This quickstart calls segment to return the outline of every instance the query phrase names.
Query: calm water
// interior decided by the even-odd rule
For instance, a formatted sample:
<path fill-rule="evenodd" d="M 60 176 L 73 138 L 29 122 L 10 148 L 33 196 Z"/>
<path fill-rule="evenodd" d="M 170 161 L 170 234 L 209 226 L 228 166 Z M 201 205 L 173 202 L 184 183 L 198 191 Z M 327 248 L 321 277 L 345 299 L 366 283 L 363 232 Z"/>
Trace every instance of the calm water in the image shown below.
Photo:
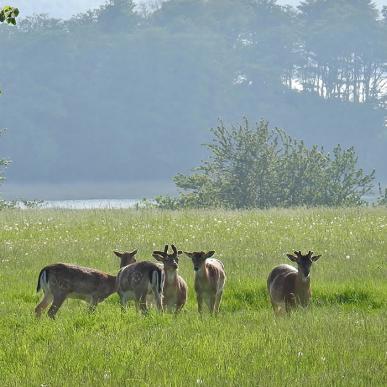
<path fill-rule="evenodd" d="M 89 199 L 87 200 L 52 200 L 42 201 L 38 206 L 39 208 L 50 209 L 72 209 L 76 210 L 81 209 L 120 209 L 133 208 L 141 201 L 134 199 Z M 20 205 L 21 209 L 26 207 L 21 204 Z"/>

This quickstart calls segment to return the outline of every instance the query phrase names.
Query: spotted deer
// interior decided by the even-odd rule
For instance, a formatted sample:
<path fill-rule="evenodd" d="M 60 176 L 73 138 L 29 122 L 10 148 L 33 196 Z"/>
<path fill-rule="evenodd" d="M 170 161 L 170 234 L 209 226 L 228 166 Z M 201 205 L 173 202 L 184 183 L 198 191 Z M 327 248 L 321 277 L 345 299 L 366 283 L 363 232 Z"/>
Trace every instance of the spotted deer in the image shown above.
<path fill-rule="evenodd" d="M 196 294 L 198 306 L 198 312 L 202 314 L 203 308 L 203 300 L 208 307 L 210 312 L 216 314 L 218 313 L 221 300 L 226 279 L 223 263 L 217 259 L 211 258 L 216 251 L 202 252 L 183 252 L 192 260 L 195 273 L 194 286 Z"/>
<path fill-rule="evenodd" d="M 152 256 L 157 260 L 163 264 L 165 279 L 163 291 L 163 306 L 169 311 L 173 311 L 177 314 L 184 306 L 187 299 L 188 288 L 186 283 L 182 277 L 178 273 L 179 254 L 180 256 L 183 252 L 178 250 L 174 245 L 171 245 L 173 252 L 172 254 L 168 254 L 168 245 L 166 245 L 163 251 L 153 251 Z"/>
<path fill-rule="evenodd" d="M 299 251 L 295 251 L 294 254 L 287 254 L 288 258 L 293 262 L 297 263 L 298 268 L 285 264 L 280 265 L 274 268 L 269 274 L 267 282 L 267 286 L 274 312 L 278 314 L 289 312 L 297 306 L 307 307 L 309 305 L 311 297 L 310 282 L 310 270 L 313 262 L 317 261 L 322 255 L 313 256 L 313 252 L 309 251 L 305 256 Z"/>
<path fill-rule="evenodd" d="M 43 311 L 51 304 L 48 312 L 48 316 L 54 319 L 56 314 L 64 302 L 68 298 L 73 298 L 85 300 L 89 303 L 89 308 L 92 312 L 99 303 L 116 291 L 116 277 L 95 269 L 74 265 L 61 263 L 45 266 L 39 273 L 37 287 L 37 293 L 42 289 L 44 293 L 44 297 L 40 303 L 36 306 L 35 311 L 36 316 L 40 317 Z"/>
<path fill-rule="evenodd" d="M 164 273 L 163 269 L 158 266 L 154 263 L 147 261 L 143 261 L 141 262 L 134 262 L 122 267 L 121 268 L 117 275 L 116 285 L 122 308 L 125 309 L 127 305 L 128 300 L 131 299 L 135 301 L 136 309 L 144 313 L 148 312 L 147 300 L 147 296 L 149 293 L 153 293 L 157 309 L 162 312 L 163 308 L 162 299 L 163 299 Z M 121 259 L 121 265 L 123 262 Z"/>

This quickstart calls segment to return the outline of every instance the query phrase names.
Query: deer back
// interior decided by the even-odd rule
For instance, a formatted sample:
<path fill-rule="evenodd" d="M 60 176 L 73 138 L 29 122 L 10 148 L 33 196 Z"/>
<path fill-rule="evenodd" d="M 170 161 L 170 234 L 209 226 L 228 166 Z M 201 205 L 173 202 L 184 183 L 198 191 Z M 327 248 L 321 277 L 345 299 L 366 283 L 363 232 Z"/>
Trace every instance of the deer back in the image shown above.
<path fill-rule="evenodd" d="M 77 298 L 92 298 L 104 299 L 115 291 L 116 277 L 95 269 L 76 265 L 62 263 L 58 263 L 44 267 L 39 275 L 38 286 L 38 290 L 42 287 L 45 291 L 49 291 L 53 294 L 59 293 Z"/>
<path fill-rule="evenodd" d="M 152 273 L 155 271 L 159 272 L 159 271 L 163 270 L 155 264 L 151 262 L 145 261 L 133 263 L 131 265 L 123 267 L 119 272 L 117 276 L 117 290 L 124 292 L 146 292 L 150 291 L 150 282 L 152 279 Z"/>

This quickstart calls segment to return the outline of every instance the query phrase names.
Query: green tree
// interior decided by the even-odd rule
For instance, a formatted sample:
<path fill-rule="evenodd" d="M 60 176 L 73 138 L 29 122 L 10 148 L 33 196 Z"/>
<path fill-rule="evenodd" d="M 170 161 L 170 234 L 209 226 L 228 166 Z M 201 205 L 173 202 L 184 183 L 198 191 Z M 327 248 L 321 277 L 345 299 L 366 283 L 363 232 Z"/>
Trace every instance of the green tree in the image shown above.
<path fill-rule="evenodd" d="M 12 25 L 16 25 L 16 19 L 19 14 L 19 10 L 16 8 L 9 6 L 4 6 L 4 7 L 0 9 L 0 23 L 7 23 Z M 1 91 L 0 89 L 0 93 L 1 95 Z"/>
<path fill-rule="evenodd" d="M 16 8 L 9 6 L 4 6 L 4 7 L 0 9 L 0 23 L 5 22 L 9 24 L 16 25 L 16 19 L 19 14 L 19 12 L 18 8 Z"/>
<path fill-rule="evenodd" d="M 295 91 L 295 70 L 303 67 L 305 30 L 309 27 L 294 9 L 282 7 L 268 0 L 172 0 L 162 3 L 159 9 L 145 19 L 133 12 L 133 2 L 125 0 L 108 1 L 100 8 L 64 21 L 41 15 L 17 21 L 17 29 L 4 23 L 0 25 L 0 39 L 3 54 L 0 61 L 0 78 L 9 92 L 0 105 L 1 124 L 13 129 L 2 141 L 3 153 L 11 154 L 13 159 L 12 178 L 16 181 L 72 181 L 165 180 L 179 171 L 187 171 L 205 155 L 199 144 L 209 141 L 209 131 L 204 129 L 213 126 L 217 117 L 222 117 L 228 122 L 235 122 L 241 115 L 265 117 L 274 124 L 286 128 L 293 136 L 331 148 L 334 143 L 354 145 L 369 167 L 386 165 L 387 159 L 383 111 L 368 103 L 355 104 L 342 98 L 328 98 L 312 93 Z M 321 33 L 308 46 L 308 52 L 320 51 L 321 41 L 330 44 Z M 356 31 L 358 19 L 347 18 L 348 28 Z M 324 17 L 324 25 L 329 34 L 329 18 Z M 332 8 L 332 1 L 323 1 L 324 8 Z M 386 179 L 387 172 L 380 167 L 381 179 Z M 166 151 L 173 143 L 173 152 Z"/>
<path fill-rule="evenodd" d="M 97 25 L 102 28 L 103 31 L 108 32 L 116 31 L 119 32 L 127 32 L 131 30 L 135 27 L 139 20 L 138 15 L 134 11 L 135 5 L 132 0 L 109 0 L 106 4 L 100 7 L 96 12 Z"/>
<path fill-rule="evenodd" d="M 361 169 L 357 169 L 357 157 L 353 148 L 343 150 L 338 144 L 330 155 L 317 146 L 308 147 L 301 141 L 293 139 L 279 128 L 270 129 L 267 121 L 262 121 L 251 129 L 246 118 L 243 124 L 229 129 L 221 122 L 219 126 L 212 130 L 213 138 L 212 142 L 206 146 L 210 152 L 210 158 L 196 169 L 196 173 L 188 176 L 179 173 L 174 179 L 177 187 L 183 191 L 177 199 L 165 198 L 157 198 L 160 207 L 204 207 L 251 208 L 288 207 L 305 205 L 310 206 L 328 206 L 359 205 L 363 203 L 363 196 L 373 188 L 374 172 L 367 174 Z"/>
<path fill-rule="evenodd" d="M 0 22 L 3 23 L 3 22 L 14 25 L 16 24 L 16 18 L 19 14 L 19 10 L 16 8 L 9 6 L 4 6 L 0 11 Z M 0 160 L 0 173 L 2 172 L 3 168 L 7 166 L 9 164 L 9 160 L 1 159 Z M 4 179 L 3 175 L 0 174 L 0 184 L 2 183 Z M 0 131 L 0 135 L 2 134 Z M 1 89 L 0 92 L 1 94 Z"/>
<path fill-rule="evenodd" d="M 300 15 L 302 51 L 304 55 L 304 64 L 299 69 L 300 81 L 305 91 L 312 91 L 325 98 L 336 98 L 357 103 L 362 102 L 377 102 L 383 97 L 386 81 L 387 55 L 386 24 L 378 18 L 378 11 L 374 3 L 370 0 L 306 0 L 299 5 Z"/>

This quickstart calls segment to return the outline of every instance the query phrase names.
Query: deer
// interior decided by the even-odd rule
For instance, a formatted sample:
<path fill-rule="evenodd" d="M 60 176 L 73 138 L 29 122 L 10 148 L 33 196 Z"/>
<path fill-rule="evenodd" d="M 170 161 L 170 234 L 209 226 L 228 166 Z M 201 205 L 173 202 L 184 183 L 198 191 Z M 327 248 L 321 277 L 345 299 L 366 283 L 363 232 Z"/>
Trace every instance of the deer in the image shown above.
<path fill-rule="evenodd" d="M 37 293 L 42 289 L 44 293 L 44 297 L 35 309 L 36 316 L 40 317 L 44 310 L 51 304 L 48 314 L 50 318 L 54 319 L 59 309 L 67 298 L 81 299 L 89 303 L 89 311 L 94 311 L 98 303 L 102 301 L 116 291 L 116 277 L 95 269 L 64 263 L 58 263 L 44 267 L 39 274 L 37 288 Z M 121 253 L 117 251 L 113 251 L 121 260 L 120 267 L 136 262 L 135 256 L 137 250 Z"/>
<path fill-rule="evenodd" d="M 316 255 L 311 251 L 304 255 L 299 251 L 294 251 L 294 255 L 287 253 L 287 257 L 293 262 L 297 263 L 298 268 L 285 264 L 280 265 L 274 268 L 270 273 L 267 280 L 267 286 L 272 306 L 275 314 L 281 314 L 288 313 L 298 306 L 305 308 L 309 305 L 311 297 L 310 280 L 310 272 L 312 263 L 317 261 L 322 255 Z"/>
<path fill-rule="evenodd" d="M 168 254 L 168 245 L 165 245 L 164 251 L 153 251 L 152 256 L 158 261 L 162 263 L 165 275 L 165 279 L 163 291 L 164 298 L 163 299 L 163 307 L 169 311 L 174 310 L 175 314 L 179 313 L 186 303 L 188 290 L 186 282 L 178 273 L 179 254 L 180 256 L 183 252 L 179 250 L 172 244 L 171 247 L 173 251 L 173 254 Z"/>
<path fill-rule="evenodd" d="M 116 256 L 120 258 L 120 268 L 124 268 L 123 267 L 131 264 L 136 262 L 135 255 L 136 255 L 138 251 L 137 249 L 130 252 L 120 252 L 116 250 L 113 251 L 113 252 Z"/>
<path fill-rule="evenodd" d="M 97 305 L 116 291 L 116 276 L 110 275 L 104 272 L 91 268 L 75 265 L 63 263 L 56 263 L 44 267 L 40 272 L 38 277 L 37 292 L 43 290 L 44 296 L 41 302 L 35 307 L 35 314 L 38 319 L 45 309 L 51 304 L 47 314 L 50 318 L 55 319 L 56 314 L 66 299 L 71 298 L 81 299 L 89 303 L 89 310 L 94 311 Z"/>
<path fill-rule="evenodd" d="M 129 299 L 133 299 L 135 302 L 137 312 L 139 310 L 144 314 L 148 313 L 147 298 L 148 293 L 152 293 L 156 302 L 156 306 L 159 312 L 163 312 L 163 296 L 164 278 L 165 278 L 163 269 L 152 262 L 147 261 L 133 262 L 134 257 L 132 255 L 131 259 L 127 260 L 130 253 L 119 253 L 113 252 L 121 258 L 121 268 L 117 275 L 116 284 L 117 292 L 119 296 L 122 310 L 126 310 L 127 304 Z M 132 262 L 127 265 L 124 264 L 128 262 Z M 126 254 L 126 258 L 121 255 Z"/>
<path fill-rule="evenodd" d="M 202 251 L 198 252 L 183 252 L 192 260 L 195 272 L 194 285 L 198 306 L 198 312 L 202 315 L 203 307 L 203 300 L 208 307 L 210 312 L 210 313 L 216 315 L 219 311 L 220 304 L 226 279 L 226 277 L 223 263 L 219 260 L 211 257 L 214 255 L 215 251 L 205 252 Z"/>

